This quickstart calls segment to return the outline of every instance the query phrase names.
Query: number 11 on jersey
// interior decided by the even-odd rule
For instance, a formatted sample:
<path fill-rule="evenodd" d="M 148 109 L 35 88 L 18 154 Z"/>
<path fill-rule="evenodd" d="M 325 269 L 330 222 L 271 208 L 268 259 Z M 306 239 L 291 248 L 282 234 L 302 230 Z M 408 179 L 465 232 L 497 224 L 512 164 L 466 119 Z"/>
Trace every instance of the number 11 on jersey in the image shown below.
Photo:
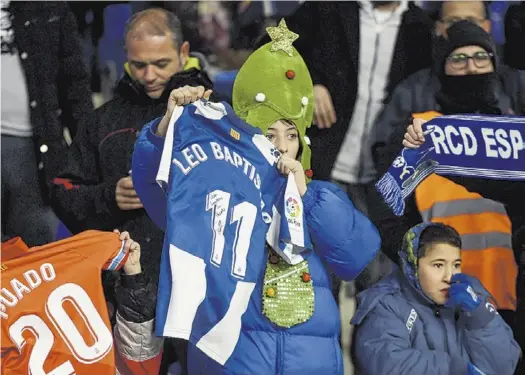
<path fill-rule="evenodd" d="M 244 201 L 232 207 L 230 225 L 237 223 L 235 239 L 233 243 L 232 262 L 232 268 L 231 272 L 233 276 L 242 279 L 246 276 L 247 257 L 250 245 L 251 236 L 253 231 L 257 215 L 257 210 L 256 206 L 249 202 Z M 226 241 L 225 240 L 224 232 L 228 217 L 231 194 L 221 190 L 214 190 L 207 195 L 206 200 L 206 211 L 212 211 L 211 220 L 211 226 L 213 233 L 212 248 L 210 260 L 213 265 L 220 267 L 222 260 Z"/>

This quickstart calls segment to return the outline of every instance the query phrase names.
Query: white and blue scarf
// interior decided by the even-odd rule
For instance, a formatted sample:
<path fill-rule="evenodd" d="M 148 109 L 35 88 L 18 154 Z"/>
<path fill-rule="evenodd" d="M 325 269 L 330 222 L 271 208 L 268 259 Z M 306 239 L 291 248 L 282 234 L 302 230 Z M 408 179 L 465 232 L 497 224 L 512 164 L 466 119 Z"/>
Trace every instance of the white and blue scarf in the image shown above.
<path fill-rule="evenodd" d="M 525 117 L 490 116 L 470 115 L 455 115 L 438 117 L 424 124 L 423 129 L 427 141 L 417 149 L 404 148 L 385 174 L 376 184 L 376 188 L 396 215 L 400 216 L 404 213 L 405 205 L 405 200 L 423 180 L 431 174 L 465 176 L 506 180 L 518 180 L 525 181 Z"/>
<path fill-rule="evenodd" d="M 273 250 L 283 258 L 289 264 L 294 265 L 303 261 L 305 257 L 313 248 L 308 230 L 303 203 L 298 190 L 294 175 L 290 172 L 286 183 L 277 194 L 277 198 L 272 208 L 272 219 L 266 238 L 267 242 Z"/>

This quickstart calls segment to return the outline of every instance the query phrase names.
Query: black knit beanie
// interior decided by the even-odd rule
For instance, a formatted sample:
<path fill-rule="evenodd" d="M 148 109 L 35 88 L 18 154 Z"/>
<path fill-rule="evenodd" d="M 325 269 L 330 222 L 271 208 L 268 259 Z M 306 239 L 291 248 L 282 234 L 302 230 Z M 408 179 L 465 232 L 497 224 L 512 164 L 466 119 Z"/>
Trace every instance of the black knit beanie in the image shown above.
<path fill-rule="evenodd" d="M 455 23 L 447 29 L 447 36 L 441 36 L 437 38 L 435 45 L 436 69 L 439 74 L 443 74 L 446 60 L 453 51 L 458 48 L 470 45 L 480 46 L 488 52 L 493 54 L 492 59 L 495 70 L 497 70 L 497 64 L 496 47 L 491 35 L 475 23 L 466 20 L 462 20 Z"/>

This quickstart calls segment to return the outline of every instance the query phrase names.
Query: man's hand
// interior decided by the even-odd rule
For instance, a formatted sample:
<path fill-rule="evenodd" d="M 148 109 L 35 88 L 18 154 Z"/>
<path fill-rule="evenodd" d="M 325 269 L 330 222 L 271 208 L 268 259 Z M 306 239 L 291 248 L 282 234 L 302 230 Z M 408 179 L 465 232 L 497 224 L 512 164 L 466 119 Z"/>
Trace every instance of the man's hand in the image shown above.
<path fill-rule="evenodd" d="M 172 90 L 168 99 L 167 108 L 166 112 L 158 127 L 157 128 L 156 135 L 163 137 L 165 137 L 167 132 L 169 121 L 176 106 L 181 106 L 193 103 L 202 98 L 209 99 L 210 95 L 212 94 L 212 90 L 207 90 L 202 86 L 193 87 L 191 86 L 186 86 Z"/>
<path fill-rule="evenodd" d="M 324 85 L 318 84 L 314 86 L 314 124 L 316 124 L 319 129 L 331 128 L 333 124 L 337 121 L 336 115 L 331 96 L 327 88 Z"/>
<path fill-rule="evenodd" d="M 425 141 L 424 134 L 422 128 L 423 124 L 428 122 L 422 119 L 416 118 L 412 121 L 414 122 L 408 126 L 402 143 L 404 147 L 411 148 L 417 148 L 422 145 Z"/>
<path fill-rule="evenodd" d="M 130 175 L 126 177 L 122 178 L 117 182 L 116 189 L 116 202 L 118 207 L 122 210 L 132 210 L 144 208 L 137 194 L 134 189 L 132 179 Z"/>
<path fill-rule="evenodd" d="M 304 169 L 300 162 L 286 155 L 282 155 L 279 159 L 277 163 L 277 167 L 281 174 L 288 176 L 290 172 L 294 175 L 298 190 L 301 197 L 305 194 L 307 189 L 305 176 Z"/>
<path fill-rule="evenodd" d="M 124 271 L 126 275 L 134 275 L 142 272 L 141 267 L 140 261 L 141 249 L 140 244 L 136 242 L 132 239 L 127 231 L 121 233 L 117 228 L 113 231 L 121 236 L 118 238 L 122 241 L 126 240 L 125 251 L 129 253 L 127 260 L 123 267 Z"/>

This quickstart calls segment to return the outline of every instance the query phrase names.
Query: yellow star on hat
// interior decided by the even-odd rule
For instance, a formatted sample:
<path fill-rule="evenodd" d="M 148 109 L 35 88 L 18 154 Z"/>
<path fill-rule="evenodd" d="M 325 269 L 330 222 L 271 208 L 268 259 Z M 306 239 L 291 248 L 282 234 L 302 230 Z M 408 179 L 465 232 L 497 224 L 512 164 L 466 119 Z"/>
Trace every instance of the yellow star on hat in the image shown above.
<path fill-rule="evenodd" d="M 282 19 L 277 27 L 267 27 L 266 30 L 271 38 L 272 39 L 272 43 L 270 51 L 273 52 L 280 50 L 284 51 L 286 53 L 291 57 L 293 56 L 293 49 L 292 44 L 297 38 L 298 40 L 299 35 L 293 32 L 288 29 L 284 19 Z"/>

